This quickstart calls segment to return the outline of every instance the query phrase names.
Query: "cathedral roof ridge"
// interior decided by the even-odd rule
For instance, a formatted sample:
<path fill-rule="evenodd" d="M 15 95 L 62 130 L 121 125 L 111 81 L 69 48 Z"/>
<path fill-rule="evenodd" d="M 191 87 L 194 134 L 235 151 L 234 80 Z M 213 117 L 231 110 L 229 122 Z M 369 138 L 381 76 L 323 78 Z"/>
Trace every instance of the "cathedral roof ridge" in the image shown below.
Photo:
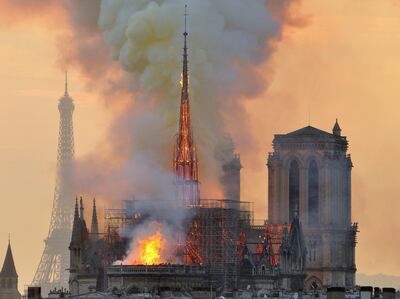
<path fill-rule="evenodd" d="M 336 138 L 338 137 L 342 139 L 344 138 L 312 126 L 309 125 L 307 126 L 299 129 L 285 134 L 278 134 L 274 136 L 279 137 L 303 137 L 307 136 L 320 137 Z"/>

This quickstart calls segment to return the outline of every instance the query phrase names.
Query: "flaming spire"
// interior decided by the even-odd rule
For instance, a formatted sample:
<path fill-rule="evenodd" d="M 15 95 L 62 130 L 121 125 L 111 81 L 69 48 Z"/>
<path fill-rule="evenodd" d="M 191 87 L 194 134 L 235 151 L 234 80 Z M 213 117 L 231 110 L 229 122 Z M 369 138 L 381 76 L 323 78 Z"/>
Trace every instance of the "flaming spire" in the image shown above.
<path fill-rule="evenodd" d="M 174 170 L 176 182 L 178 200 L 178 204 L 183 207 L 189 207 L 198 205 L 199 200 L 198 173 L 198 163 L 196 149 L 194 143 L 190 120 L 189 93 L 188 57 L 187 40 L 188 33 L 186 27 L 187 9 L 187 5 L 185 5 L 185 30 L 183 34 L 184 38 L 183 59 L 181 90 L 181 100 L 180 109 L 179 128 L 174 155 Z"/>

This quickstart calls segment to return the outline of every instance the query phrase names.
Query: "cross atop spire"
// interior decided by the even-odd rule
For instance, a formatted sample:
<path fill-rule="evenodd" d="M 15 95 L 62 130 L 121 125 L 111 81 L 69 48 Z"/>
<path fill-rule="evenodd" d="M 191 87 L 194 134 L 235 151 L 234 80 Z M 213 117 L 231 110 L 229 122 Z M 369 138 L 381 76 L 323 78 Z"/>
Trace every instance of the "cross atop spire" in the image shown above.
<path fill-rule="evenodd" d="M 65 91 L 64 96 L 69 96 L 68 91 L 68 73 L 69 72 L 65 71 Z"/>

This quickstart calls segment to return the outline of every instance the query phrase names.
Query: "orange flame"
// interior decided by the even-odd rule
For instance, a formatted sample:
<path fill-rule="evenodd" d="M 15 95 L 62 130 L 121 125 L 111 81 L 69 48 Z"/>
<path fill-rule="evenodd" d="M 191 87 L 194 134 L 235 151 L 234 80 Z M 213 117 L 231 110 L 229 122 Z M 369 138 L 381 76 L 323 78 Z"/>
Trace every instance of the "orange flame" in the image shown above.
<path fill-rule="evenodd" d="M 161 261 L 161 251 L 164 246 L 165 241 L 163 240 L 161 232 L 158 230 L 156 233 L 150 236 L 146 239 L 145 240 L 141 240 L 138 242 L 139 248 L 139 252 L 140 260 L 141 264 L 148 265 L 152 265 L 159 264 Z"/>

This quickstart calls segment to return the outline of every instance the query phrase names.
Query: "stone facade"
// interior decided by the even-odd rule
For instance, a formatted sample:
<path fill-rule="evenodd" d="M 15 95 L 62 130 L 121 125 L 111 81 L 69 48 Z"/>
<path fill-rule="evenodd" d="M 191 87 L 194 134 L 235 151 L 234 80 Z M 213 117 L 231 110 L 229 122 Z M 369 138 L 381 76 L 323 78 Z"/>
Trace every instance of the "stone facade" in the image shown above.
<path fill-rule="evenodd" d="M 350 156 L 347 152 L 348 144 L 347 138 L 341 135 L 341 129 L 336 121 L 332 134 L 310 126 L 301 129 L 284 135 L 275 135 L 273 142 L 274 151 L 268 156 L 269 192 L 269 221 L 274 224 L 291 222 L 296 212 L 299 211 L 299 218 L 303 226 L 307 251 L 306 271 L 308 275 L 306 281 L 306 287 L 313 283 L 322 286 L 353 286 L 355 282 L 355 251 L 357 224 L 351 223 L 351 171 L 353 166 Z"/>

